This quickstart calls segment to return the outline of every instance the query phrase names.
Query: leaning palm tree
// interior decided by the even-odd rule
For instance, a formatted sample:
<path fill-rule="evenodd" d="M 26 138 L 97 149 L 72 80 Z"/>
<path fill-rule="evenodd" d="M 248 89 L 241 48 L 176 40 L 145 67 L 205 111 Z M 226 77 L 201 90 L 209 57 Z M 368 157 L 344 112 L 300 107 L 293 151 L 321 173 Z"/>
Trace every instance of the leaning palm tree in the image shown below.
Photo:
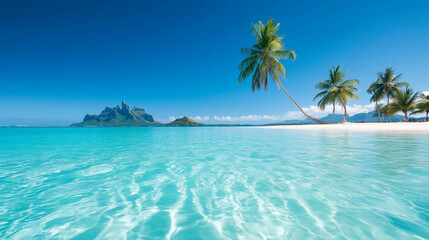
<path fill-rule="evenodd" d="M 327 105 L 331 104 L 340 103 L 344 110 L 344 114 L 342 122 L 346 122 L 347 114 L 347 110 L 346 105 L 350 99 L 357 99 L 359 98 L 355 93 L 358 89 L 354 86 L 359 84 L 359 80 L 355 79 L 344 80 L 346 75 L 346 71 L 340 71 L 341 64 L 337 67 L 330 67 L 329 79 L 326 80 L 315 85 L 316 89 L 324 90 L 315 96 L 313 100 L 320 98 L 318 105 L 323 111 Z"/>
<path fill-rule="evenodd" d="M 367 90 L 367 93 L 371 94 L 370 102 L 374 102 L 375 103 L 375 107 L 377 114 L 378 118 L 378 122 L 382 121 L 381 120 L 381 114 L 379 102 L 383 97 L 384 99 L 384 91 L 381 91 L 383 90 L 377 88 L 377 82 L 373 82 Z"/>
<path fill-rule="evenodd" d="M 410 114 L 411 115 L 412 115 L 420 113 L 426 113 L 426 117 L 425 121 L 429 121 L 429 95 L 425 96 L 427 95 L 422 94 L 420 97 L 420 102 L 416 104 L 416 109 L 418 109 Z"/>
<path fill-rule="evenodd" d="M 240 72 L 238 79 L 239 83 L 245 81 L 248 77 L 252 75 L 252 91 L 258 90 L 262 88 L 268 89 L 269 77 L 273 80 L 288 96 L 297 106 L 306 117 L 318 123 L 326 123 L 316 119 L 306 114 L 299 104 L 295 101 L 285 89 L 281 83 L 280 78 L 285 78 L 285 67 L 280 63 L 279 59 L 289 59 L 293 61 L 296 57 L 295 51 L 284 49 L 284 45 L 282 41 L 284 35 L 278 35 L 277 32 L 280 24 L 275 22 L 271 19 L 264 25 L 260 20 L 258 24 L 253 24 L 253 33 L 256 37 L 256 43 L 250 48 L 241 48 L 242 55 L 246 57 L 239 66 Z"/>
<path fill-rule="evenodd" d="M 404 120 L 407 121 L 409 120 L 408 115 L 408 111 L 410 111 L 416 108 L 415 100 L 416 101 L 418 97 L 418 92 L 414 93 L 413 90 L 407 87 L 405 90 L 398 90 L 394 92 L 393 99 L 393 103 L 392 103 L 386 106 L 388 106 L 387 115 L 392 116 L 396 113 L 401 111 L 403 112 L 405 117 Z"/>
<path fill-rule="evenodd" d="M 381 72 L 377 73 L 378 77 L 376 82 L 374 82 L 372 87 L 375 92 L 383 92 L 383 93 L 387 98 L 387 103 L 389 106 L 390 100 L 390 96 L 391 98 L 396 90 L 397 92 L 399 88 L 405 86 L 409 86 L 409 84 L 405 82 L 398 82 L 402 76 L 402 74 L 396 75 L 392 67 L 385 69 L 385 72 Z"/>

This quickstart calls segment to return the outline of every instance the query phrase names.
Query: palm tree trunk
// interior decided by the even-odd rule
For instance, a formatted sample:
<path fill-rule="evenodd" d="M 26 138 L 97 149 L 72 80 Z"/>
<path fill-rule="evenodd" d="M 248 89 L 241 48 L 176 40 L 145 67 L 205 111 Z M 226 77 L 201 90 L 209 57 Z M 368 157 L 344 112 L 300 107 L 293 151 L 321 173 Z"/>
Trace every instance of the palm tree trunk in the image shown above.
<path fill-rule="evenodd" d="M 310 116 L 306 114 L 300 106 L 291 96 L 285 89 L 280 82 L 278 82 L 280 87 L 281 87 L 281 88 L 287 95 L 296 105 L 305 116 L 311 120 L 318 123 L 323 124 L 327 124 L 327 122 L 321 121 Z"/>
<path fill-rule="evenodd" d="M 341 102 L 342 104 L 344 109 L 344 113 L 343 120 L 339 123 L 343 123 L 348 121 L 346 119 L 347 115 L 346 105 L 342 100 Z"/>
<path fill-rule="evenodd" d="M 407 113 L 407 111 L 403 111 L 403 112 L 405 116 L 405 121 L 408 122 L 409 121 Z"/>
<path fill-rule="evenodd" d="M 380 110 L 378 104 L 378 103 L 379 102 L 375 101 L 376 108 L 378 116 L 378 122 L 381 122 Z"/>
<path fill-rule="evenodd" d="M 426 111 L 426 121 L 429 121 L 429 115 L 428 117 L 429 111 Z"/>
<path fill-rule="evenodd" d="M 335 114 L 335 103 L 333 103 L 333 114 Z"/>

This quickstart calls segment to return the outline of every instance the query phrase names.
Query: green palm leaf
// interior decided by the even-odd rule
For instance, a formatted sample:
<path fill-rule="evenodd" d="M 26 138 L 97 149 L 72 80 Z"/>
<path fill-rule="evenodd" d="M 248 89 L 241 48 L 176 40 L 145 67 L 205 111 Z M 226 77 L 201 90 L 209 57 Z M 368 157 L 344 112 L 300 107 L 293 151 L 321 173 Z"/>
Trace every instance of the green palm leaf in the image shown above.
<path fill-rule="evenodd" d="M 257 24 L 252 24 L 252 32 L 255 37 L 256 35 L 256 43 L 250 48 L 241 48 L 241 52 L 245 59 L 240 63 L 239 67 L 240 73 L 238 77 L 238 82 L 241 83 L 251 76 L 252 81 L 251 85 L 252 91 L 259 90 L 262 88 L 268 89 L 269 83 L 269 78 L 277 84 L 291 99 L 294 102 L 304 115 L 312 120 L 320 123 L 324 123 L 307 115 L 299 105 L 289 94 L 284 88 L 281 82 L 282 77 L 284 80 L 286 70 L 279 60 L 284 59 L 289 59 L 293 61 L 296 59 L 296 53 L 292 50 L 284 49 L 283 36 L 277 34 L 280 24 L 273 21 L 273 19 L 269 19 L 265 25 L 260 20 Z"/>
<path fill-rule="evenodd" d="M 390 68 L 388 68 L 383 72 L 381 72 L 377 73 L 377 81 L 370 86 L 370 88 L 374 92 L 383 92 L 383 95 L 387 97 L 387 101 L 388 105 L 390 103 L 390 99 L 394 94 L 400 87 L 407 87 L 410 85 L 406 82 L 400 82 L 398 81 L 402 78 L 402 74 L 400 74 L 396 75 L 395 72 L 391 66 Z M 377 94 L 380 95 L 380 93 Z"/>
<path fill-rule="evenodd" d="M 415 92 L 411 89 L 407 87 L 405 90 L 398 90 L 394 92 L 393 97 L 393 103 L 389 104 L 388 107 L 388 113 L 389 115 L 393 115 L 397 113 L 398 112 L 403 112 L 405 116 L 405 121 L 408 121 L 408 111 L 410 111 L 416 108 L 416 101 L 418 97 L 419 93 Z"/>
<path fill-rule="evenodd" d="M 313 100 L 320 99 L 317 104 L 319 108 L 323 110 L 329 105 L 333 105 L 333 112 L 335 112 L 335 104 L 339 103 L 343 106 L 345 114 L 344 113 L 343 122 L 345 122 L 347 114 L 346 105 L 350 99 L 355 99 L 359 97 L 354 93 L 359 89 L 354 86 L 359 84 L 359 80 L 355 79 L 343 80 L 346 76 L 346 72 L 340 70 L 341 66 L 340 65 L 336 67 L 330 67 L 329 72 L 329 78 L 326 80 L 315 85 L 315 89 L 323 90 L 316 95 Z"/>

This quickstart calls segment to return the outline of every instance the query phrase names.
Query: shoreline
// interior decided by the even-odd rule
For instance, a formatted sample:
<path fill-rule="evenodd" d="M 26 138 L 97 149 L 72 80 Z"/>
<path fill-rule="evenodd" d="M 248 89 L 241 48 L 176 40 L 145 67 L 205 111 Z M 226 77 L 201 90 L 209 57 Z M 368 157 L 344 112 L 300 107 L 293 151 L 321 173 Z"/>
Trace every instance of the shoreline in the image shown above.
<path fill-rule="evenodd" d="M 276 129 L 280 129 L 303 130 L 319 130 L 324 131 L 331 130 L 340 131 L 338 130 L 347 131 L 359 131 L 382 132 L 401 132 L 424 133 L 429 133 L 429 122 L 396 122 L 380 123 L 354 123 L 332 124 L 319 124 L 297 125 L 290 125 L 268 126 L 264 126 L 261 128 Z"/>
<path fill-rule="evenodd" d="M 167 128 L 184 128 L 218 127 L 246 127 L 255 128 L 278 129 L 301 130 L 331 131 L 355 131 L 378 132 L 385 132 L 422 133 L 429 134 L 429 122 L 380 122 L 382 123 L 374 122 L 365 122 L 361 123 L 353 122 L 349 122 L 340 124 L 336 123 L 322 124 L 301 124 L 279 125 L 263 125 L 239 124 L 235 125 L 231 124 L 229 125 L 209 124 L 201 126 L 162 126 L 164 125 L 156 126 L 42 126 L 14 125 L 10 126 L 4 125 L 0 125 L 0 128 Z"/>

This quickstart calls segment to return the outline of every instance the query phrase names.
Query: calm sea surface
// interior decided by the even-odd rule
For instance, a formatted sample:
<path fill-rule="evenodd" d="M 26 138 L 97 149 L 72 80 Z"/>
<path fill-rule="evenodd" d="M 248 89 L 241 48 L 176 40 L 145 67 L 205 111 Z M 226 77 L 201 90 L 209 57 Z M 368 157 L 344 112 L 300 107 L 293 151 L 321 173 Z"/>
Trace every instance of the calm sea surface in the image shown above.
<path fill-rule="evenodd" d="M 429 239 L 429 134 L 406 134 L 311 131 L 236 127 L 200 127 L 196 128 L 0 128 L 0 239 L 389 239 Z"/>

